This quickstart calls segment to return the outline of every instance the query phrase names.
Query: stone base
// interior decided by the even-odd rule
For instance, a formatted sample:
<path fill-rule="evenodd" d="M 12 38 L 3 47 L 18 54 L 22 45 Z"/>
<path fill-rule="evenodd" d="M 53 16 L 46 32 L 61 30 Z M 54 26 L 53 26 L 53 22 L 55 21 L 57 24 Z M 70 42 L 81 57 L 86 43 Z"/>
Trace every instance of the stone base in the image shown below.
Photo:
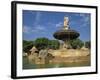
<path fill-rule="evenodd" d="M 37 64 L 42 64 L 55 63 L 64 63 L 75 62 L 79 62 L 90 61 L 90 50 L 86 50 L 80 49 L 81 50 L 76 49 L 78 50 L 72 49 L 62 49 L 58 50 L 52 50 L 51 56 L 52 55 L 55 57 L 51 59 L 48 57 L 41 59 L 36 55 L 37 56 L 33 55 L 30 55 L 28 56 L 29 62 Z"/>
<path fill-rule="evenodd" d="M 56 57 L 49 63 L 66 63 L 79 62 L 90 62 L 90 56 L 76 56 L 74 57 Z"/>
<path fill-rule="evenodd" d="M 59 50 L 54 50 L 51 54 L 56 57 L 70 57 L 81 56 L 85 56 L 90 55 L 90 50 L 86 50 L 78 49 L 80 50 L 76 49 L 78 50 L 74 49 L 61 49 Z"/>

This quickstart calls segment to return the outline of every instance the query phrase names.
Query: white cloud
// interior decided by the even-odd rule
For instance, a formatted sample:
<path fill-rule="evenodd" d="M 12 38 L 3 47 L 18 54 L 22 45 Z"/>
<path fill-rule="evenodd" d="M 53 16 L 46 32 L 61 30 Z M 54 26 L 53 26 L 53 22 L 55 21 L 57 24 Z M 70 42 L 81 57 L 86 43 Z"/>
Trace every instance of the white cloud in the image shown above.
<path fill-rule="evenodd" d="M 90 17 L 89 16 L 85 14 L 81 14 L 82 17 L 81 22 L 83 23 L 82 26 L 83 27 L 87 27 L 90 22 Z"/>
<path fill-rule="evenodd" d="M 34 26 L 36 27 L 32 26 L 34 27 L 28 26 L 23 26 L 23 32 L 27 34 L 31 33 L 44 32 L 45 32 L 46 29 L 42 26 L 38 25 Z"/>
<path fill-rule="evenodd" d="M 39 22 L 41 16 L 41 12 L 37 12 L 36 17 L 36 21 Z"/>
<path fill-rule="evenodd" d="M 41 15 L 42 15 L 40 11 L 35 12 L 30 10 L 29 12 L 34 15 L 36 14 L 35 18 L 35 22 L 38 23 L 40 21 Z"/>
<path fill-rule="evenodd" d="M 35 23 L 33 25 L 32 32 L 37 32 L 46 30 L 45 29 L 45 27 L 39 24 L 39 23 L 41 19 L 41 15 L 42 15 L 40 11 L 38 11 L 37 13 L 36 11 L 35 21 L 34 19 Z"/>
<path fill-rule="evenodd" d="M 82 22 L 88 22 L 89 20 L 89 16 L 86 14 L 79 14 L 82 18 L 80 19 L 84 21 Z"/>
<path fill-rule="evenodd" d="M 31 28 L 27 26 L 23 26 L 23 32 L 25 33 L 29 33 L 31 29 Z"/>
<path fill-rule="evenodd" d="M 60 22 L 54 25 L 58 28 L 63 26 L 63 24 L 64 23 Z"/>
<path fill-rule="evenodd" d="M 42 26 L 38 25 L 34 28 L 37 30 L 43 30 L 44 32 L 45 28 Z"/>
<path fill-rule="evenodd" d="M 35 19 L 35 23 L 33 25 L 35 26 L 39 24 L 41 17 L 42 13 L 41 15 L 41 12 L 37 12 L 36 15 Z"/>

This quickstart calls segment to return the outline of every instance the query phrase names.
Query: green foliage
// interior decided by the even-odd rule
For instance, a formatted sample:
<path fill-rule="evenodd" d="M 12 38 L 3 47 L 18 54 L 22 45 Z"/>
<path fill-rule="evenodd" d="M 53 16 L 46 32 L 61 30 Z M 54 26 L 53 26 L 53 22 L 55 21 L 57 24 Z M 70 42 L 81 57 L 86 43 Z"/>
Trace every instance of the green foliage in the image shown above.
<path fill-rule="evenodd" d="M 37 38 L 35 41 L 35 45 L 38 50 L 47 48 L 58 49 L 60 44 L 58 40 L 50 40 L 46 38 Z"/>
<path fill-rule="evenodd" d="M 28 52 L 32 47 L 34 44 L 34 42 L 33 41 L 29 41 L 23 40 L 23 50 L 24 52 Z"/>
<path fill-rule="evenodd" d="M 60 44 L 58 40 L 50 40 L 47 38 L 43 38 L 45 37 L 42 38 L 38 38 L 34 41 L 29 41 L 23 40 L 23 51 L 27 52 L 28 51 L 34 46 L 39 50 L 47 48 L 55 49 L 59 49 Z M 80 48 L 82 48 L 83 44 L 84 46 L 83 42 L 79 39 L 73 39 L 75 40 L 70 40 L 68 43 L 70 44 L 71 48 L 75 49 Z M 90 41 L 86 42 L 85 46 L 88 48 L 90 48 Z"/>
<path fill-rule="evenodd" d="M 90 49 L 91 47 L 91 42 L 90 41 L 86 41 L 85 43 L 85 47 Z"/>
<path fill-rule="evenodd" d="M 26 52 L 27 52 L 34 46 L 39 50 L 47 48 L 55 49 L 59 49 L 59 46 L 60 44 L 58 40 L 50 40 L 47 38 L 43 38 L 45 37 L 41 38 L 38 38 L 34 41 L 29 41 L 23 40 L 23 51 Z"/>
<path fill-rule="evenodd" d="M 43 49 L 48 47 L 48 41 L 50 41 L 46 38 L 38 38 L 33 42 L 35 42 L 35 46 L 38 50 Z"/>
<path fill-rule="evenodd" d="M 49 40 L 48 47 L 54 49 L 59 49 L 59 46 L 60 44 L 58 40 Z"/>
<path fill-rule="evenodd" d="M 71 40 L 70 43 L 70 44 L 73 49 L 82 48 L 83 44 L 84 45 L 82 41 L 79 39 L 73 39 L 75 40 Z"/>

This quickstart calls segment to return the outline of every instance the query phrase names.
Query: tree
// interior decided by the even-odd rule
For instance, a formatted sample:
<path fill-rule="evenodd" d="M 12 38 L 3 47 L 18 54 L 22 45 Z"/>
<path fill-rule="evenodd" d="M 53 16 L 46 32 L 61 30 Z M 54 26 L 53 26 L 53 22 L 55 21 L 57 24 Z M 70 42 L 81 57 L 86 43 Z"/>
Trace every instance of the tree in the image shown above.
<path fill-rule="evenodd" d="M 90 41 L 86 41 L 85 43 L 85 47 L 90 49 L 91 47 L 91 42 Z"/>
<path fill-rule="evenodd" d="M 73 39 L 75 40 L 70 40 L 70 44 L 73 49 L 82 48 L 83 44 L 84 46 L 83 42 L 79 39 Z"/>
<path fill-rule="evenodd" d="M 48 47 L 54 49 L 59 49 L 59 46 L 60 44 L 58 40 L 49 40 Z"/>
<path fill-rule="evenodd" d="M 46 38 L 37 38 L 35 41 L 35 46 L 38 50 L 47 48 L 48 46 L 48 41 L 50 41 Z"/>
<path fill-rule="evenodd" d="M 34 43 L 35 42 L 31 41 L 23 40 L 23 51 L 26 52 L 27 52 L 33 47 Z"/>

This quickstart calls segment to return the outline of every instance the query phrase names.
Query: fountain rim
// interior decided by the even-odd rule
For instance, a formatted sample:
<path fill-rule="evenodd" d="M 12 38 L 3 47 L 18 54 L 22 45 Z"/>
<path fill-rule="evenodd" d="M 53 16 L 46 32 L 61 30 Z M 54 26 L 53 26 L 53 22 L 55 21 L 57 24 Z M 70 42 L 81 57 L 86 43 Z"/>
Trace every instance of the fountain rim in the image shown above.
<path fill-rule="evenodd" d="M 75 39 L 81 35 L 76 31 L 72 29 L 67 29 L 69 30 L 63 29 L 62 29 L 57 31 L 52 35 L 57 39 L 61 40 L 66 39 L 70 39 L 68 38 L 72 39 Z M 60 38 L 60 36 L 61 36 L 61 37 Z"/>

